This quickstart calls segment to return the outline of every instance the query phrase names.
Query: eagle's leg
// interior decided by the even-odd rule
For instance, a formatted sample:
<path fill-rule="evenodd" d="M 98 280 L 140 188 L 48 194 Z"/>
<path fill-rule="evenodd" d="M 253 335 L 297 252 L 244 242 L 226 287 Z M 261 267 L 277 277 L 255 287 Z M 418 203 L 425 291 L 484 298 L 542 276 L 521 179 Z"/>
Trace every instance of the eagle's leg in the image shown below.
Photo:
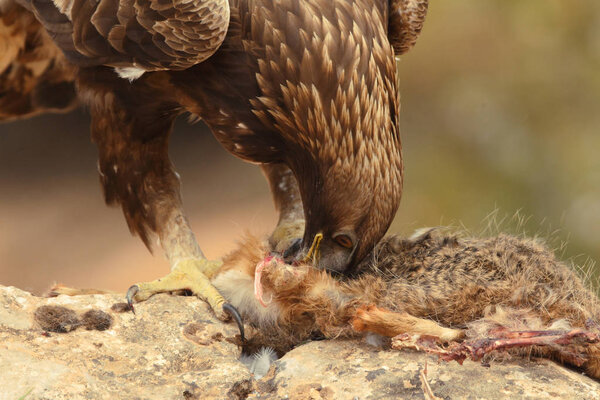
<path fill-rule="evenodd" d="M 228 315 L 223 308 L 225 300 L 209 280 L 222 265 L 221 261 L 207 260 L 197 243 L 194 235 L 181 209 L 181 207 L 173 211 L 164 224 L 158 230 L 160 242 L 171 265 L 171 272 L 165 276 L 150 282 L 136 283 L 128 290 L 127 301 L 131 306 L 134 300 L 138 302 L 143 301 L 157 293 L 187 290 L 208 303 L 219 318 L 227 319 Z"/>
<path fill-rule="evenodd" d="M 210 282 L 210 278 L 220 266 L 220 262 L 207 260 L 199 246 L 184 214 L 180 192 L 180 181 L 168 156 L 168 140 L 176 117 L 180 109 L 176 101 L 171 101 L 159 89 L 170 85 L 164 74 L 149 74 L 131 83 L 121 80 L 111 69 L 105 68 L 81 69 L 78 78 L 79 89 L 82 98 L 88 101 L 92 116 L 92 137 L 99 149 L 99 161 L 98 166 L 107 204 L 121 205 L 130 230 L 139 236 L 150 249 L 151 236 L 157 236 L 171 265 L 171 274 L 151 282 L 134 284 L 128 292 L 128 302 L 142 301 L 157 293 L 188 289 L 200 298 L 208 302 L 217 316 L 222 319 L 227 319 L 228 308 L 223 298 Z"/>
<path fill-rule="evenodd" d="M 265 164 L 261 167 L 269 183 L 276 209 L 279 213 L 279 219 L 276 227 L 269 239 L 271 250 L 283 254 L 293 246 L 298 246 L 303 236 L 305 223 L 303 205 L 296 179 L 292 171 L 284 164 Z"/>

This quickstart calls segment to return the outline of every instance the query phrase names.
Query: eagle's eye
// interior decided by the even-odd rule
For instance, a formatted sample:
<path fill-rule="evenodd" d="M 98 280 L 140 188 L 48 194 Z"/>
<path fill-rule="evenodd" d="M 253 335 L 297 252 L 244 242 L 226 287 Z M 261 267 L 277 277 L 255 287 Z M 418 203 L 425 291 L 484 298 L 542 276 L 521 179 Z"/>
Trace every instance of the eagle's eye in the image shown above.
<path fill-rule="evenodd" d="M 351 238 L 347 235 L 343 234 L 339 234 L 333 238 L 336 243 L 341 246 L 345 248 L 350 249 L 353 247 L 353 242 Z"/>

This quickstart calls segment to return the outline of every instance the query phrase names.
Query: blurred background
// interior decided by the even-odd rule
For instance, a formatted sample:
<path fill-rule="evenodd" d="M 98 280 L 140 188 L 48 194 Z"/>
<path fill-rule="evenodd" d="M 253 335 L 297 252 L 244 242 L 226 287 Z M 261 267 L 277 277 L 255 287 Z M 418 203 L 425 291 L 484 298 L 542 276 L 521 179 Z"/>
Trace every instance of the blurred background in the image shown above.
<path fill-rule="evenodd" d="M 546 237 L 562 258 L 589 267 L 600 255 L 600 3 L 596 0 L 469 0 L 433 1 L 418 45 L 398 62 L 402 100 L 401 122 L 406 170 L 405 191 L 400 209 L 390 231 L 408 234 L 420 227 L 453 224 L 480 234 L 490 221 L 500 221 L 500 230 Z M 83 110 L 66 115 L 51 115 L 0 125 L 0 284 L 16 286 L 39 294 L 56 281 L 75 287 L 91 287 L 125 291 L 131 283 L 158 278 L 170 270 L 159 249 L 150 255 L 139 239 L 131 237 L 120 210 L 105 208 L 96 172 L 96 149 L 89 141 L 89 118 Z M 191 126 L 182 118 L 177 124 L 171 146 L 171 157 L 182 177 L 185 208 L 206 256 L 215 258 L 232 249 L 243 230 L 266 235 L 277 222 L 266 183 L 257 167 L 243 162 L 225 152 L 202 123 Z"/>

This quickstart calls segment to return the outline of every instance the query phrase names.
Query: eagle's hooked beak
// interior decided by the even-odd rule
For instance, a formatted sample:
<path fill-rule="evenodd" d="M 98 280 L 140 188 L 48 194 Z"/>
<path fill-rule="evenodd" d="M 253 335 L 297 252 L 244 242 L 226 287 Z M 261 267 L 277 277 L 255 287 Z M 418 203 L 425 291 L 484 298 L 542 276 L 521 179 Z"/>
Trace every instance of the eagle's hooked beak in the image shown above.
<path fill-rule="evenodd" d="M 315 263 L 318 261 L 319 257 L 319 247 L 321 242 L 323 238 L 323 233 L 319 233 L 315 235 L 315 236 L 312 244 L 306 255 L 303 260 L 303 262 L 307 263 L 313 261 L 311 262 Z"/>

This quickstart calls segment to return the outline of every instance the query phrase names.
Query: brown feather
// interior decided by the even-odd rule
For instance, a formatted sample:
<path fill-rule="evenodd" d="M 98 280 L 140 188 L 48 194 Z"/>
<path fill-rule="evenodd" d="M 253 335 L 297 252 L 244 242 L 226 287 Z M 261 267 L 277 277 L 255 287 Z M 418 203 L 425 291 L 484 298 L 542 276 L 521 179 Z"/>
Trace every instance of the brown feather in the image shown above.
<path fill-rule="evenodd" d="M 64 60 L 64 56 L 54 44 L 42 26 L 38 23 L 30 12 L 14 3 L 9 3 L 0 12 L 0 121 L 6 121 L 18 118 L 23 118 L 46 112 L 65 112 L 73 109 L 78 103 L 74 84 L 75 76 L 75 69 Z"/>
<path fill-rule="evenodd" d="M 391 43 L 397 55 L 404 54 L 414 46 L 422 29 L 428 9 L 428 0 L 390 0 L 390 9 L 388 34 Z"/>
<path fill-rule="evenodd" d="M 109 65 L 119 67 L 137 67 L 149 71 L 172 69 L 177 70 L 188 68 L 207 59 L 218 49 L 225 37 L 229 20 L 229 7 L 226 0 L 203 0 L 164 2 L 157 0 L 103 0 L 96 2 L 84 0 L 18 0 L 26 7 L 31 10 L 49 32 L 70 61 L 81 66 Z"/>
<path fill-rule="evenodd" d="M 268 0 L 185 0 L 147 0 L 18 0 L 41 22 L 69 61 L 78 66 L 77 84 L 80 97 L 92 113 L 92 136 L 99 149 L 99 169 L 107 203 L 122 206 L 131 231 L 140 235 L 147 245 L 153 232 L 164 238 L 171 219 L 183 216 L 178 182 L 167 154 L 168 139 L 175 117 L 185 111 L 203 118 L 223 146 L 237 156 L 254 163 L 280 163 L 288 166 L 296 179 L 304 208 L 306 223 L 302 252 L 306 250 L 317 233 L 325 235 L 319 252 L 328 265 L 342 272 L 362 259 L 385 233 L 399 205 L 403 182 L 399 119 L 399 107 L 394 52 L 388 33 L 390 21 L 390 2 L 361 0 L 283 0 L 276 2 Z M 119 78 L 110 67 L 168 71 L 150 73 L 132 83 Z M 357 239 L 352 248 L 341 249 L 333 241 L 334 233 L 348 229 Z"/>

